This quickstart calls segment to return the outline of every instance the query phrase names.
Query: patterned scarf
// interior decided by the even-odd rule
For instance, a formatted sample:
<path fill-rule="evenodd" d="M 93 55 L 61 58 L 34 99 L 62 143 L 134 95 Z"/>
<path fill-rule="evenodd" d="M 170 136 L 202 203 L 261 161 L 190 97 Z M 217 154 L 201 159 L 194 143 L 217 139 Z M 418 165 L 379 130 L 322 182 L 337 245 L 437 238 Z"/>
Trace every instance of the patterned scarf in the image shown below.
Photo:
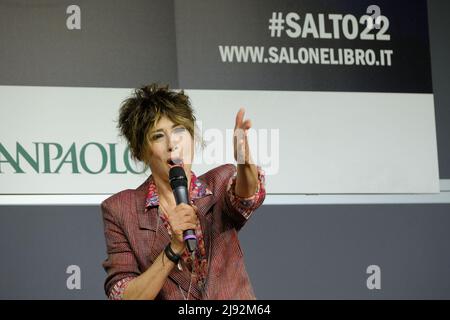
<path fill-rule="evenodd" d="M 186 248 L 181 257 L 182 263 L 196 278 L 198 287 L 199 286 L 203 291 L 208 269 L 208 264 L 203 234 L 200 223 L 196 228 L 195 231 L 198 246 L 193 259 L 187 248 Z M 193 199 L 201 198 L 213 194 L 207 187 L 206 184 L 196 177 L 196 176 L 191 170 L 190 195 L 191 204 L 193 204 Z M 146 199 L 146 211 L 150 207 L 159 206 L 159 199 L 156 185 L 152 176 L 150 176 L 148 193 Z M 172 235 L 171 228 L 166 213 L 158 207 L 158 211 L 163 222 L 169 234 Z"/>

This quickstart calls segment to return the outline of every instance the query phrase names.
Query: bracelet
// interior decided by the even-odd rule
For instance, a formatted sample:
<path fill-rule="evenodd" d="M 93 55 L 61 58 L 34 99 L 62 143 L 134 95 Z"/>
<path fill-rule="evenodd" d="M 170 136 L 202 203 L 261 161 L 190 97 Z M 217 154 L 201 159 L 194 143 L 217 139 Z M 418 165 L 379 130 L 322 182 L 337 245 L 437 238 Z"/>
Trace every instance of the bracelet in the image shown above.
<path fill-rule="evenodd" d="M 165 247 L 164 251 L 169 260 L 170 260 L 176 264 L 177 264 L 181 257 L 181 255 L 175 253 L 172 249 L 169 242 L 169 244 Z"/>

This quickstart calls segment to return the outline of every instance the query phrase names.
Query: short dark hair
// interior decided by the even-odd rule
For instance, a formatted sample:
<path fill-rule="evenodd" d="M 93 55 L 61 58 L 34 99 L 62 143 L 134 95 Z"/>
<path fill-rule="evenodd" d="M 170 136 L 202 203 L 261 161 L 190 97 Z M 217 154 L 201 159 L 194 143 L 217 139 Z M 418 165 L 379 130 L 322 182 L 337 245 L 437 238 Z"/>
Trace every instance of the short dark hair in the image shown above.
<path fill-rule="evenodd" d="M 161 117 L 166 116 L 175 124 L 182 125 L 188 130 L 193 138 L 195 134 L 195 123 L 196 119 L 189 98 L 184 92 L 184 90 L 177 91 L 169 89 L 169 85 L 160 85 L 157 83 L 152 83 L 141 87 L 134 90 L 134 94 L 122 102 L 119 113 L 118 126 L 117 126 L 120 131 L 120 135 L 126 138 L 132 158 L 143 162 L 148 166 L 147 159 L 148 134 L 154 127 Z"/>

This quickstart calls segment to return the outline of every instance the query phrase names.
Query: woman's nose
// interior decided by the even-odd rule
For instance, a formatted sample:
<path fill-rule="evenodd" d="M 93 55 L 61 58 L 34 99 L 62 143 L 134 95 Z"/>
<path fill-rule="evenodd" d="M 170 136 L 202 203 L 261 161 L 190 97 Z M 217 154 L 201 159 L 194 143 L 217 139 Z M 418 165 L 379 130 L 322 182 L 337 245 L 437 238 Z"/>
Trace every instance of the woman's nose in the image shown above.
<path fill-rule="evenodd" d="M 178 138 L 173 135 L 171 135 L 168 140 L 168 148 L 170 152 L 173 151 L 175 151 L 177 149 L 180 142 Z"/>
<path fill-rule="evenodd" d="M 168 143 L 168 148 L 169 152 L 171 152 L 177 150 L 178 146 L 175 141 L 174 142 L 171 138 Z"/>

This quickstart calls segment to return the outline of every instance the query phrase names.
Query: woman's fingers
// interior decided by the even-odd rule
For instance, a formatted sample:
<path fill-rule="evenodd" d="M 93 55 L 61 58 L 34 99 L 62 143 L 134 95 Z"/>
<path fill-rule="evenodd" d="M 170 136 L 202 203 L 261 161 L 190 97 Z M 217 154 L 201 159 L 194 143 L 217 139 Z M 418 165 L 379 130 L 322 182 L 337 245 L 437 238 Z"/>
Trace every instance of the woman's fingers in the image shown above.
<path fill-rule="evenodd" d="M 251 126 L 251 120 L 249 119 L 244 120 L 245 113 L 245 109 L 244 108 L 240 108 L 236 116 L 235 127 L 235 129 L 239 129 L 248 130 Z"/>
<path fill-rule="evenodd" d="M 182 204 L 178 205 L 170 216 L 170 219 L 175 222 L 183 223 L 187 222 L 192 223 L 195 225 L 199 222 L 197 214 L 198 210 L 198 208 L 194 206 L 192 206 L 185 204 Z"/>
<path fill-rule="evenodd" d="M 252 123 L 250 119 L 244 120 L 245 109 L 241 108 L 238 112 L 236 117 L 236 121 L 234 133 L 234 140 L 233 138 L 234 146 L 234 156 L 235 160 L 239 163 L 246 163 L 250 161 L 249 147 L 248 143 L 247 134 L 248 130 L 252 127 Z"/>
<path fill-rule="evenodd" d="M 236 116 L 235 125 L 235 129 L 241 127 L 245 112 L 245 110 L 244 108 L 240 108 Z"/>
<path fill-rule="evenodd" d="M 198 221 L 198 217 L 194 214 L 195 215 L 190 214 L 188 214 L 184 216 L 184 221 L 190 222 L 196 224 Z"/>
<path fill-rule="evenodd" d="M 244 121 L 242 125 L 242 129 L 246 131 L 247 130 L 251 128 L 252 124 L 251 125 L 251 121 L 252 120 L 248 119 Z"/>
<path fill-rule="evenodd" d="M 184 230 L 194 229 L 196 228 L 196 224 L 190 223 L 183 223 L 185 224 L 181 224 L 180 227 L 181 230 L 186 231 Z"/>

